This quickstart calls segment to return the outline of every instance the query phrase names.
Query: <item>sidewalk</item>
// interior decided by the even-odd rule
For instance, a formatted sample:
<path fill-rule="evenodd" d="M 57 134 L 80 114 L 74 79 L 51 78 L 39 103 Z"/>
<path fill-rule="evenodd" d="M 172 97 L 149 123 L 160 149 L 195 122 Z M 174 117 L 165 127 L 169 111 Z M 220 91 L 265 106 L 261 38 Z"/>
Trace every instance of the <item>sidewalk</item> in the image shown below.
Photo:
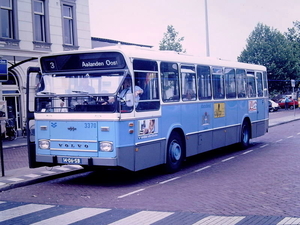
<path fill-rule="evenodd" d="M 75 174 L 83 171 L 82 167 L 77 165 L 69 165 L 50 167 L 43 167 L 32 169 L 30 169 L 28 165 L 27 142 L 27 138 L 19 137 L 13 141 L 3 140 L 4 168 L 4 177 L 0 172 L 0 191 L 2 191 L 35 183 L 39 182 L 44 181 L 58 177 L 65 176 L 69 174 Z M 280 110 L 277 112 L 273 112 L 269 114 L 269 128 L 279 125 L 297 120 L 300 120 L 300 109 L 294 110 Z"/>

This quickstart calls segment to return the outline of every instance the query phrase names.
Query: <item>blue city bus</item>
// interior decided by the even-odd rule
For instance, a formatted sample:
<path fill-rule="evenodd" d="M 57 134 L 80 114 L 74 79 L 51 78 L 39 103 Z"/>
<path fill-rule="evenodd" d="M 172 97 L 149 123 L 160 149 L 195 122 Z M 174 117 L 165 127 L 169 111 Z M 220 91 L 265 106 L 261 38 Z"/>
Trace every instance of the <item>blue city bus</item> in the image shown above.
<path fill-rule="evenodd" d="M 43 56 L 39 59 L 39 68 L 29 68 L 27 84 L 27 116 L 29 163 L 31 168 L 42 166 L 51 166 L 69 164 L 74 164 L 93 169 L 100 167 L 118 167 L 136 171 L 163 164 L 168 172 L 178 171 L 187 157 L 237 143 L 243 149 L 248 147 L 250 139 L 264 135 L 268 130 L 268 93 L 266 68 L 264 66 L 206 58 L 196 57 L 169 51 L 159 51 L 147 48 L 128 46 L 115 46 L 82 51 L 75 51 Z"/>

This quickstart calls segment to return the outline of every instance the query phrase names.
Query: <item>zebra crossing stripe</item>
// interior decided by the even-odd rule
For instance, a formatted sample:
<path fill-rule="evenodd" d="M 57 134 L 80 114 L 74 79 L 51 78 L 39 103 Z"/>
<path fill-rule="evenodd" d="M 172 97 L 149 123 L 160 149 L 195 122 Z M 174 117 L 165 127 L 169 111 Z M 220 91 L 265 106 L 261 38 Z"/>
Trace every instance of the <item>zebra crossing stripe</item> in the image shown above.
<path fill-rule="evenodd" d="M 2 222 L 19 216 L 23 216 L 28 214 L 36 212 L 53 207 L 55 206 L 49 205 L 31 204 L 27 204 L 29 205 L 24 205 L 10 209 L 9 209 L 2 211 L 1 212 L 0 222 Z"/>
<path fill-rule="evenodd" d="M 82 208 L 77 210 L 76 210 L 57 216 L 44 220 L 31 224 L 32 225 L 40 225 L 49 224 L 62 225 L 74 223 L 87 218 L 103 213 L 110 210 L 111 209 L 92 208 Z"/>
<path fill-rule="evenodd" d="M 280 221 L 277 225 L 285 225 L 285 224 L 287 225 L 300 224 L 300 218 L 290 217 L 285 217 L 284 219 Z"/>
<path fill-rule="evenodd" d="M 197 222 L 192 225 L 205 225 L 209 224 L 220 225 L 226 224 L 227 225 L 233 225 L 237 224 L 237 223 L 245 218 L 246 217 L 240 216 L 209 216 L 205 218 L 204 218 Z"/>
<path fill-rule="evenodd" d="M 125 218 L 114 222 L 108 225 L 122 225 L 126 224 L 135 225 L 139 225 L 141 224 L 146 225 L 154 223 L 167 217 L 173 214 L 172 212 L 166 212 L 148 211 L 142 211 L 138 213 L 137 213 Z"/>

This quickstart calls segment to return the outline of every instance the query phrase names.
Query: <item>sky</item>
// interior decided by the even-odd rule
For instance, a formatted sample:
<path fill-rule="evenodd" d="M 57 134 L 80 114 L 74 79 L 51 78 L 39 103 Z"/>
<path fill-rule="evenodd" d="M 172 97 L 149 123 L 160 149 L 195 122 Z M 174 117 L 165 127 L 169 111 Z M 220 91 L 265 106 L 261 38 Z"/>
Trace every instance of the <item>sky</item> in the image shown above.
<path fill-rule="evenodd" d="M 175 29 L 178 33 L 178 37 L 184 37 L 184 41 L 181 43 L 187 54 L 202 56 L 207 56 L 206 43 L 205 0 L 105 0 L 89 0 L 91 35 L 93 37 L 104 38 L 139 44 L 150 45 L 157 49 L 159 48 L 159 44 L 167 30 L 167 25 L 173 25 Z M 209 47 L 210 57 L 236 61 L 242 50 L 246 48 L 247 39 L 259 22 L 278 30 L 283 33 L 293 26 L 294 21 L 300 21 L 300 0 L 207 0 L 209 40 Z"/>

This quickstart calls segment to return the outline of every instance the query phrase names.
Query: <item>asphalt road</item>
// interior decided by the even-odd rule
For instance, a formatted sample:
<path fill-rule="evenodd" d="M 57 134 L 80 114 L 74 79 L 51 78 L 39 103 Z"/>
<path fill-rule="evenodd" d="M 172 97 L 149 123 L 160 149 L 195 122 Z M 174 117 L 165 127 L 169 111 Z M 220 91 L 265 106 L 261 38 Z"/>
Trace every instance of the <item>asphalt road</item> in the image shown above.
<path fill-rule="evenodd" d="M 163 174 L 159 167 L 135 173 L 122 171 L 88 172 L 6 191 L 0 193 L 0 200 L 5 203 L 0 204 L 0 211 L 9 208 L 19 207 L 23 204 L 33 204 L 37 207 L 43 206 L 48 207 L 44 214 L 39 214 L 40 218 L 26 216 L 24 224 L 29 224 L 35 221 L 84 209 L 90 212 L 94 209 L 96 214 L 80 220 L 79 224 L 90 224 L 93 220 L 95 224 L 107 224 L 118 221 L 122 224 L 126 224 L 126 218 L 132 217 L 134 222 L 139 218 L 147 218 L 146 222 L 138 224 L 151 224 L 155 216 L 159 217 L 155 224 L 192 224 L 202 220 L 201 224 L 209 224 L 207 218 L 213 219 L 216 223 L 210 224 L 285 224 L 281 221 L 290 220 L 287 224 L 300 224 L 300 182 L 298 178 L 300 169 L 299 139 L 300 135 L 300 120 L 269 128 L 269 133 L 264 136 L 252 140 L 252 144 L 249 149 L 241 151 L 232 146 L 196 156 L 188 159 L 182 170 L 174 174 Z M 13 222 L 21 217 L 15 217 L 6 221 Z M 96 210 L 106 210 L 103 214 Z M 223 219 L 232 222 L 224 223 Z M 277 116 L 285 112 L 278 112 Z"/>

